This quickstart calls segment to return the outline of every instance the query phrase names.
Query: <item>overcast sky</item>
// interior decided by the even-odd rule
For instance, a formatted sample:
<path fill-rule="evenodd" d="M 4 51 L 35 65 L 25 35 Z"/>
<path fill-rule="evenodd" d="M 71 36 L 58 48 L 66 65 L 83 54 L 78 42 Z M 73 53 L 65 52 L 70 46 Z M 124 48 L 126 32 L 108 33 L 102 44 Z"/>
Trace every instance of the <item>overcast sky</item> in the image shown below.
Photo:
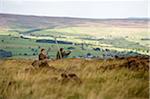
<path fill-rule="evenodd" d="M 90 0 L 92 1 L 84 0 L 79 1 L 69 0 L 62 1 L 60 0 L 25 0 L 0 0 L 0 13 L 7 13 L 20 14 L 31 15 L 50 16 L 69 17 L 73 17 L 92 18 L 118 18 L 137 17 L 148 17 L 148 1 L 146 0 L 114 0 Z"/>

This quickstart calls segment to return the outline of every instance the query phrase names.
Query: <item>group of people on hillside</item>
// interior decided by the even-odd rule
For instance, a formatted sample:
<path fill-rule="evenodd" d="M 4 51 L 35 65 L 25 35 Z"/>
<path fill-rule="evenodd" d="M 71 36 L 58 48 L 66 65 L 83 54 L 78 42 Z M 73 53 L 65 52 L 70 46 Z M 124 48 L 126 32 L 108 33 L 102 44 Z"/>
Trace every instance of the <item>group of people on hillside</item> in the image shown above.
<path fill-rule="evenodd" d="M 47 51 L 45 49 L 41 49 L 40 53 L 38 58 L 40 59 L 34 61 L 32 64 L 33 67 L 38 67 L 36 66 L 41 67 L 47 67 L 52 70 L 56 70 L 64 73 L 61 73 L 61 79 L 59 80 L 56 76 L 56 78 L 52 80 L 62 81 L 60 82 L 63 84 L 64 84 L 71 81 L 72 83 L 72 81 L 76 83 L 77 84 L 81 84 L 82 82 L 78 76 L 74 73 L 66 73 L 66 71 L 62 69 L 58 69 L 52 66 L 49 66 L 48 61 L 49 60 L 48 57 Z M 57 60 L 62 59 L 68 56 L 72 51 L 66 51 L 62 48 L 60 48 L 56 55 L 56 58 Z"/>
<path fill-rule="evenodd" d="M 60 48 L 58 52 L 57 51 L 56 59 L 61 59 L 68 56 L 71 52 L 72 51 L 65 51 L 64 48 Z M 49 59 L 48 58 L 48 56 L 45 49 L 41 49 L 41 51 L 39 55 L 39 60 Z"/>
<path fill-rule="evenodd" d="M 38 57 L 39 61 L 41 66 L 49 66 L 48 63 L 48 59 L 49 61 L 48 57 L 48 53 L 47 55 L 46 49 L 42 48 Z M 64 48 L 60 48 L 56 55 L 56 59 L 59 60 L 57 59 L 62 59 L 68 56 L 71 52 L 72 51 L 65 51 Z"/>

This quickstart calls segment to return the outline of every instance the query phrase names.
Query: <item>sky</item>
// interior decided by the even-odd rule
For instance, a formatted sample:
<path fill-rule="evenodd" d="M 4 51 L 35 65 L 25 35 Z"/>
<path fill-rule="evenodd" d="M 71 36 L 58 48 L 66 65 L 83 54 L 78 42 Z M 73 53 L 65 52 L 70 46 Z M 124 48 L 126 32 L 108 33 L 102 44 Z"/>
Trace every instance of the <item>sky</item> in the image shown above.
<path fill-rule="evenodd" d="M 75 0 L 51 0 L 0 0 L 0 13 L 6 13 L 17 14 L 30 15 L 49 16 L 66 17 L 70 17 L 89 18 L 129 18 L 136 17 L 140 18 L 145 17 L 149 17 L 148 14 L 148 1 L 146 0 L 90 0 Z"/>

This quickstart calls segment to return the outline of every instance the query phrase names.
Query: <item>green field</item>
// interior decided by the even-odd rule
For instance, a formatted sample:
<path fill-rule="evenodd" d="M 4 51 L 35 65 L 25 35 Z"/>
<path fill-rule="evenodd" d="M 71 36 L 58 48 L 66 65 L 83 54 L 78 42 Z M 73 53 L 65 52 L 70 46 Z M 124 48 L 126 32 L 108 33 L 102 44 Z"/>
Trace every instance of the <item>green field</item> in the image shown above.
<path fill-rule="evenodd" d="M 30 58 L 34 57 L 38 57 L 37 56 L 40 51 L 40 48 L 47 48 L 45 49 L 51 48 L 51 49 L 48 53 L 50 57 L 51 58 L 55 58 L 58 48 L 56 44 L 47 44 L 46 42 L 46 44 L 34 42 L 36 41 L 33 39 L 24 39 L 16 37 L 6 36 L 0 36 L 0 39 L 5 41 L 3 43 L 1 40 L 0 44 L 1 46 L 0 48 L 6 50 L 6 51 L 10 51 L 13 52 L 13 57 L 15 58 L 19 57 L 17 58 L 26 57 Z M 67 50 L 68 47 L 75 47 L 75 51 L 74 49 L 72 53 L 70 56 L 71 57 L 81 55 L 86 55 L 87 53 L 91 53 L 91 52 L 92 49 L 84 47 L 88 50 L 81 50 L 81 46 L 80 45 L 78 46 L 69 45 L 63 44 L 59 44 L 59 47 L 62 47 Z M 96 55 L 103 55 L 100 52 L 92 51 L 93 54 Z M 23 54 L 27 53 L 27 55 L 25 55 Z M 32 50 L 33 48 L 34 50 L 34 51 Z M 32 54 L 36 53 L 35 54 L 35 55 Z"/>
<path fill-rule="evenodd" d="M 93 48 L 97 48 L 114 50 L 121 51 L 133 51 L 144 54 L 149 54 L 149 47 L 145 45 L 146 43 L 147 45 L 148 41 L 141 41 L 140 39 L 148 34 L 149 33 L 145 31 L 144 33 L 138 33 L 132 34 L 132 36 L 128 34 L 128 35 L 125 36 L 129 38 L 127 38 L 123 37 L 126 35 L 118 35 L 114 34 L 116 31 L 114 33 L 114 30 L 111 34 L 105 33 L 103 33 L 108 35 L 106 36 L 101 33 L 100 32 L 101 36 L 97 36 L 85 34 L 81 34 L 83 33 L 81 31 L 77 31 L 76 33 L 77 34 L 69 32 L 66 28 L 66 32 L 63 31 L 65 31 L 64 28 L 61 32 L 61 30 L 55 31 L 52 29 L 51 30 L 47 29 L 49 30 L 45 30 L 34 32 L 32 32 L 27 35 L 22 35 L 30 39 L 26 39 L 20 38 L 20 34 L 16 32 L 8 31 L 4 31 L 1 33 L 0 40 L 0 49 L 3 49 L 7 51 L 11 51 L 13 53 L 13 57 L 15 58 L 18 57 L 20 58 L 21 56 L 26 57 L 24 54 L 27 53 L 28 55 L 26 56 L 30 57 L 34 57 L 37 55 L 38 55 L 40 47 L 41 48 L 47 48 L 45 49 L 51 48 L 51 51 L 48 53 L 51 58 L 53 58 L 57 55 L 55 55 L 58 49 L 57 45 L 55 44 L 41 43 L 37 43 L 36 40 L 39 39 L 47 39 L 54 40 L 53 36 L 54 37 L 57 37 L 57 40 L 63 41 L 67 41 L 79 44 L 84 44 L 84 50 L 81 49 L 81 45 L 75 46 L 76 45 L 59 44 L 59 47 L 63 47 L 67 50 L 68 47 L 75 47 L 75 49 L 71 55 L 70 57 L 77 56 L 82 56 L 87 54 L 88 53 L 92 53 L 93 55 L 102 56 L 103 53 L 94 51 Z M 36 52 L 31 50 L 34 49 L 36 50 Z M 114 37 L 114 36 L 118 36 L 119 37 Z M 107 31 L 102 30 L 105 32 Z M 112 35 L 111 36 L 111 37 L 108 36 Z M 1 41 L 4 40 L 4 42 Z"/>
<path fill-rule="evenodd" d="M 43 39 L 49 40 L 53 40 L 56 36 L 58 41 L 72 42 L 74 44 L 70 45 L 64 44 L 59 44 L 59 47 L 63 47 L 67 50 L 68 47 L 73 47 L 75 48 L 72 53 L 69 57 L 81 56 L 85 56 L 87 53 L 91 53 L 92 55 L 102 57 L 102 55 L 106 52 L 98 51 L 94 51 L 93 48 L 99 48 L 103 50 L 108 49 L 112 51 L 125 52 L 135 52 L 137 53 L 149 55 L 149 40 L 150 32 L 148 30 L 146 25 L 148 20 L 144 19 L 121 19 L 123 20 L 113 19 L 104 20 L 96 19 L 79 19 L 71 18 L 73 19 L 68 18 L 42 17 L 38 17 L 18 16 L 14 17 L 13 15 L 0 15 L 5 23 L 0 26 L 0 49 L 1 49 L 12 52 L 13 56 L 12 58 L 23 58 L 28 57 L 30 58 L 35 57 L 38 55 L 40 48 L 44 48 L 48 49 L 51 48 L 51 49 L 48 53 L 51 58 L 55 57 L 58 50 L 58 48 L 56 44 L 41 43 L 37 43 L 36 40 Z M 18 20 L 17 22 L 11 21 L 8 20 Z M 46 19 L 47 23 L 44 23 Z M 141 40 L 143 39 L 148 39 L 148 40 Z M 32 21 L 29 19 L 32 18 Z M 18 17 L 20 18 L 15 18 Z M 63 21 L 66 20 L 65 22 Z M 26 54 L 28 55 L 23 55 Z"/>

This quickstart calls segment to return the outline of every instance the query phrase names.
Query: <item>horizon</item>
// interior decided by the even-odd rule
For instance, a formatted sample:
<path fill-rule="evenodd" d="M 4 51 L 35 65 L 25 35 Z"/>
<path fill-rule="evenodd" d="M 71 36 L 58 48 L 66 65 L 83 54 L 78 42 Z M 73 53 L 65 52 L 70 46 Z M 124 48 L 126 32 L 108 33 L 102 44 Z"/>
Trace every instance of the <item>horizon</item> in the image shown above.
<path fill-rule="evenodd" d="M 82 18 L 101 19 L 111 19 L 118 18 L 116 19 L 129 18 L 150 18 L 148 14 L 148 1 L 108 1 L 110 0 L 104 1 L 52 1 L 54 0 L 49 1 L 45 1 L 25 0 L 21 1 L 15 0 L 2 0 L 1 3 L 0 9 L 0 13 L 13 14 L 25 15 L 36 16 L 61 17 L 65 17 Z"/>
<path fill-rule="evenodd" d="M 26 14 L 22 14 L 8 13 L 0 13 L 0 15 L 10 15 L 14 16 L 12 15 L 16 16 L 14 15 L 19 16 L 32 17 L 41 17 L 54 18 L 66 18 L 79 19 L 94 19 L 92 20 L 96 19 L 94 20 L 99 19 L 117 19 L 115 20 L 120 19 L 150 19 L 149 17 L 131 17 L 119 18 L 115 17 L 117 18 L 110 18 L 112 17 L 108 18 L 94 18 L 80 17 L 76 17 L 62 16 L 50 16 L 46 15 L 48 16 L 44 15 L 38 15 Z"/>

